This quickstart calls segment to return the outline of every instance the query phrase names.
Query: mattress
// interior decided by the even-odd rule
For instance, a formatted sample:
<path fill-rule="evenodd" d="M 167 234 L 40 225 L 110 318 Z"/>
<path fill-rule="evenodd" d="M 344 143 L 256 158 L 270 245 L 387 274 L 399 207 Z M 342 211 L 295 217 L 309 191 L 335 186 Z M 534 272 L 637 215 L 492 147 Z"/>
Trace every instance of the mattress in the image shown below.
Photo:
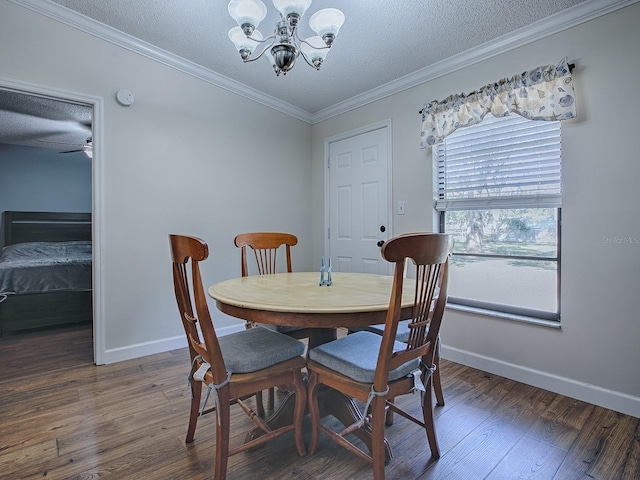
<path fill-rule="evenodd" d="M 91 241 L 71 241 L 69 242 L 34 242 L 20 243 L 4 247 L 0 256 L 0 294 L 17 294 L 38 293 L 62 291 L 82 291 L 91 290 L 92 282 L 91 266 L 92 260 Z"/>

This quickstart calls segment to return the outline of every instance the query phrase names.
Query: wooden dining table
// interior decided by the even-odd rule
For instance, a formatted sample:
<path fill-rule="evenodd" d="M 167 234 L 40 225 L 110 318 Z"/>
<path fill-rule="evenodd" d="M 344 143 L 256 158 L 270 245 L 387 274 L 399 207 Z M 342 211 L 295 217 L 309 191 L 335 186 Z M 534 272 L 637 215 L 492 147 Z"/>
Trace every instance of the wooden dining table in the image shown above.
<path fill-rule="evenodd" d="M 336 338 L 338 327 L 355 328 L 385 323 L 394 277 L 376 274 L 332 272 L 332 285 L 320 285 L 320 274 L 316 272 L 294 272 L 241 277 L 223 281 L 210 286 L 208 293 L 216 302 L 217 308 L 224 313 L 247 321 L 273 325 L 303 327 L 309 329 L 309 349 Z M 319 402 L 322 416 L 332 415 L 344 425 L 349 425 L 362 416 L 354 400 L 332 389 L 327 389 Z M 292 402 L 285 399 L 267 422 L 275 426 L 292 421 Z M 401 319 L 410 318 L 414 301 L 413 282 L 405 282 L 401 315 Z M 370 448 L 370 434 L 366 428 L 354 433 Z M 387 459 L 392 457 L 391 449 L 387 443 Z"/>

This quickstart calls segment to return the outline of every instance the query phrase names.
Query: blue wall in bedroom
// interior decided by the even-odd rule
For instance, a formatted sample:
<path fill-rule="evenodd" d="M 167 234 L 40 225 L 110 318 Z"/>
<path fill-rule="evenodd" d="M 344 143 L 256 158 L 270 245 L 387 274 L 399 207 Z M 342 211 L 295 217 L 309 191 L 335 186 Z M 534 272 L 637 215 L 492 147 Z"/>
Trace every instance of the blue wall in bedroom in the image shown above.
<path fill-rule="evenodd" d="M 0 211 L 46 211 L 91 212 L 92 204 L 92 175 L 91 160 L 82 153 L 60 154 L 53 150 L 31 147 L 0 144 Z M 0 247 L 4 246 L 4 228 L 0 223 Z"/>

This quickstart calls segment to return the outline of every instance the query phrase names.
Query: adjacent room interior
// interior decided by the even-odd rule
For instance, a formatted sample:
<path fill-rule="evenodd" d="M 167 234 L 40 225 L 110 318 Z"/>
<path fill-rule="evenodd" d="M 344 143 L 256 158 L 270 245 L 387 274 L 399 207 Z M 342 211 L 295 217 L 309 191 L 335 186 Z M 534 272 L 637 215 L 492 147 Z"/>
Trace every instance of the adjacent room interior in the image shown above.
<path fill-rule="evenodd" d="M 92 194 L 91 138 L 92 108 L 58 99 L 0 89 L 0 167 L 2 171 L 0 202 L 2 209 L 1 243 L 3 254 L 2 294 L 0 304 L 0 333 L 2 340 L 1 354 L 3 361 L 2 378 L 18 378 L 24 374 L 24 365 L 29 364 L 20 352 L 41 351 L 41 360 L 31 368 L 42 371 L 85 363 L 93 363 L 93 319 L 91 277 L 91 216 Z M 67 276 L 60 269 L 76 269 Z M 42 260 L 56 258 L 45 265 Z M 34 259 L 21 263 L 24 258 Z"/>

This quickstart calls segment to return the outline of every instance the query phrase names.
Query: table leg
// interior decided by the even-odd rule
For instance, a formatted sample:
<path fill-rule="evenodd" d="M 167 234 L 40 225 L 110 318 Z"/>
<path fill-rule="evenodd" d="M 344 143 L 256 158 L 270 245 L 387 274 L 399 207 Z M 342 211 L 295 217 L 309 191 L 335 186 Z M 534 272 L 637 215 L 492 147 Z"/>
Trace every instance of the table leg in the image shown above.
<path fill-rule="evenodd" d="M 308 346 L 307 351 L 318 346 L 329 342 L 337 339 L 337 330 L 332 328 L 318 328 L 316 329 L 309 329 Z"/>

